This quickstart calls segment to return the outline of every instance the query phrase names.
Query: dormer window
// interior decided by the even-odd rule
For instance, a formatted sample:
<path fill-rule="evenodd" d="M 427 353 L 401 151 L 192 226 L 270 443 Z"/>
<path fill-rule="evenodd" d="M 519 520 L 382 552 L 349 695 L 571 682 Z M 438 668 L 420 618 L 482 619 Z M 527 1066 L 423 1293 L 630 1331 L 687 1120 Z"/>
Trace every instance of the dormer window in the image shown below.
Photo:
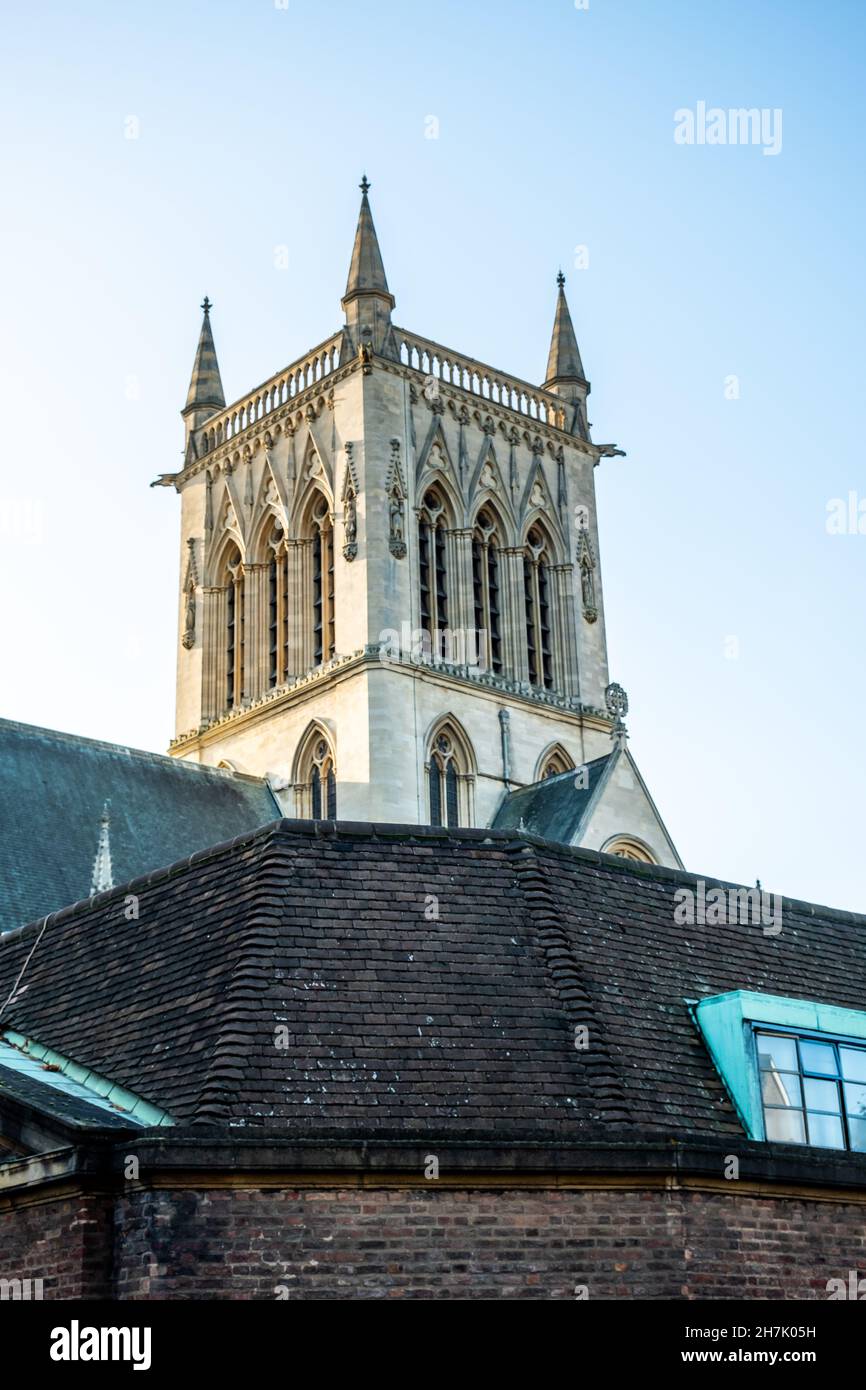
<path fill-rule="evenodd" d="M 833 1005 L 745 991 L 734 991 L 700 1000 L 692 1006 L 694 1017 L 718 1072 L 750 1138 L 770 1142 L 866 1153 L 866 1013 Z"/>
<path fill-rule="evenodd" d="M 814 1147 L 845 1149 L 866 1152 L 866 1047 L 843 1041 L 772 1032 L 756 1031 L 755 1037 L 759 1066 L 766 1138 L 780 1142 L 807 1144 Z"/>

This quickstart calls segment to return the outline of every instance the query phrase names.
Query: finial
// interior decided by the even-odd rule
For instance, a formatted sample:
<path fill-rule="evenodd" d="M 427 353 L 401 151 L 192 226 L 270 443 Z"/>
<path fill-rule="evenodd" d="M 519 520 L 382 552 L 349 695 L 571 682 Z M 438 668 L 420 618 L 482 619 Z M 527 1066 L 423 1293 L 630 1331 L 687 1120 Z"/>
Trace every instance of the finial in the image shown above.
<path fill-rule="evenodd" d="M 605 701 L 607 710 L 614 723 L 611 729 L 611 738 L 615 748 L 624 746 L 627 734 L 624 718 L 629 708 L 628 697 L 622 686 L 614 682 L 607 686 L 605 692 Z"/>
<path fill-rule="evenodd" d="M 560 289 L 564 288 L 565 282 L 565 277 L 560 267 L 557 277 L 557 284 Z"/>
<path fill-rule="evenodd" d="M 359 186 L 365 197 L 371 186 L 371 185 L 367 178 L 366 173 L 363 174 L 361 183 Z"/>
<path fill-rule="evenodd" d="M 206 318 L 209 317 L 209 311 L 212 306 L 211 302 L 207 296 L 205 296 L 204 300 L 201 306 L 200 306 L 203 311 Z"/>

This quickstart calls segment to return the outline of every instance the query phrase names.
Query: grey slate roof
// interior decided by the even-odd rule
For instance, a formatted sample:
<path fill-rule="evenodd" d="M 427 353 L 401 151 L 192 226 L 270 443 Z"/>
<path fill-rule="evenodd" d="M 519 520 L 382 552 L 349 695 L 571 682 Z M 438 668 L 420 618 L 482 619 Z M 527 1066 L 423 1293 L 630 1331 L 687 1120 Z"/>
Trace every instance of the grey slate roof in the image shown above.
<path fill-rule="evenodd" d="M 0 719 L 0 933 L 89 896 L 104 801 L 111 800 L 110 843 L 114 883 L 122 883 L 276 819 L 281 812 L 265 781 L 182 762 L 173 758 Z"/>
<path fill-rule="evenodd" d="M 605 769 L 612 755 L 608 754 L 587 764 L 587 787 L 576 786 L 577 771 L 571 770 L 516 790 L 506 796 L 493 821 L 493 828 L 501 830 L 521 828 L 542 838 L 569 844 L 574 842 L 589 810 Z"/>

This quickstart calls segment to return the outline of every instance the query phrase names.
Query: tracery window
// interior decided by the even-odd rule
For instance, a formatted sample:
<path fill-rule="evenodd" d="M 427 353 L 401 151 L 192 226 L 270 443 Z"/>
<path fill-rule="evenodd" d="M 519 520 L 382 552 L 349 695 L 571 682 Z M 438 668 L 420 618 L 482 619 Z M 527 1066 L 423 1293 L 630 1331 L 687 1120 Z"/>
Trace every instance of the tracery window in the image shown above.
<path fill-rule="evenodd" d="M 230 711 L 242 702 L 244 691 L 244 570 L 239 550 L 235 546 L 227 557 L 224 584 L 226 597 L 225 612 L 226 617 L 225 638 L 226 673 L 225 706 Z"/>
<path fill-rule="evenodd" d="M 312 565 L 313 623 L 313 664 L 318 666 L 335 655 L 335 582 L 333 529 L 327 500 L 320 494 L 313 506 L 311 517 L 313 549 Z"/>
<path fill-rule="evenodd" d="M 478 635 L 478 661 L 496 674 L 502 671 L 502 635 L 501 630 L 499 546 L 495 518 L 486 507 L 478 515 L 472 541 L 473 594 L 474 602 L 475 626 Z M 482 650 L 480 633 L 486 633 Z"/>
<path fill-rule="evenodd" d="M 282 527 L 277 524 L 269 540 L 267 570 L 268 630 L 268 684 L 271 689 L 288 678 L 288 562 Z"/>
<path fill-rule="evenodd" d="M 637 862 L 652 864 L 656 862 L 649 850 L 640 842 L 626 836 L 620 836 L 602 846 L 604 853 L 610 854 Z"/>
<path fill-rule="evenodd" d="M 545 755 L 540 772 L 539 781 L 570 771 L 574 771 L 574 764 L 562 748 L 556 748 L 551 750 Z"/>
<path fill-rule="evenodd" d="M 316 820 L 337 818 L 337 795 L 335 757 L 330 741 L 319 727 L 314 727 L 305 739 L 298 756 L 295 787 L 297 808 L 300 816 Z"/>
<path fill-rule="evenodd" d="M 419 519 L 419 565 L 421 626 L 430 639 L 431 651 L 439 650 L 436 633 L 444 632 L 448 625 L 448 593 L 446 547 L 446 518 L 444 505 L 437 490 L 431 489 L 425 495 Z"/>
<path fill-rule="evenodd" d="M 528 533 L 524 553 L 524 587 L 526 618 L 526 643 L 530 684 L 549 690 L 553 685 L 551 643 L 550 564 L 548 544 L 539 528 L 532 528 Z"/>
<path fill-rule="evenodd" d="M 430 825 L 453 827 L 471 824 L 472 808 L 471 804 L 472 762 L 471 751 L 461 731 L 449 722 L 439 726 L 432 738 L 428 752 L 427 767 Z"/>

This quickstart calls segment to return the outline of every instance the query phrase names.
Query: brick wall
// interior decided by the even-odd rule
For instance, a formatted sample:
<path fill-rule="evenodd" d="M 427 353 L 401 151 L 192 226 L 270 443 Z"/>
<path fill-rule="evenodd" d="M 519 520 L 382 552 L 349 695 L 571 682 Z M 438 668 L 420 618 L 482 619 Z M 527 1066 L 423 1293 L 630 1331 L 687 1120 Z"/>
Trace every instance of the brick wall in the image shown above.
<path fill-rule="evenodd" d="M 110 1197 L 80 1195 L 0 1208 L 0 1279 L 43 1279 L 43 1299 L 111 1297 L 113 1248 L 111 1228 L 113 1201 Z"/>
<path fill-rule="evenodd" d="M 108 1199 L 80 1197 L 0 1212 L 0 1277 L 44 1278 L 44 1298 L 84 1297 L 265 1299 L 398 1298 L 572 1299 L 584 1284 L 590 1298 L 824 1299 L 828 1278 L 847 1279 L 849 1270 L 866 1271 L 866 1208 L 863 1204 L 705 1192 L 568 1190 L 522 1191 L 518 1190 L 301 1189 L 140 1191 L 118 1199 L 113 1216 Z M 114 1280 L 108 1276 L 112 1219 L 114 1223 Z"/>
<path fill-rule="evenodd" d="M 703 1193 L 653 1191 L 305 1190 L 142 1192 L 121 1201 L 118 1216 L 117 1295 L 126 1298 L 276 1298 L 281 1288 L 289 1298 L 575 1298 L 576 1285 L 587 1285 L 589 1298 L 826 1298 L 826 1280 L 866 1268 L 866 1208 L 861 1204 Z"/>

